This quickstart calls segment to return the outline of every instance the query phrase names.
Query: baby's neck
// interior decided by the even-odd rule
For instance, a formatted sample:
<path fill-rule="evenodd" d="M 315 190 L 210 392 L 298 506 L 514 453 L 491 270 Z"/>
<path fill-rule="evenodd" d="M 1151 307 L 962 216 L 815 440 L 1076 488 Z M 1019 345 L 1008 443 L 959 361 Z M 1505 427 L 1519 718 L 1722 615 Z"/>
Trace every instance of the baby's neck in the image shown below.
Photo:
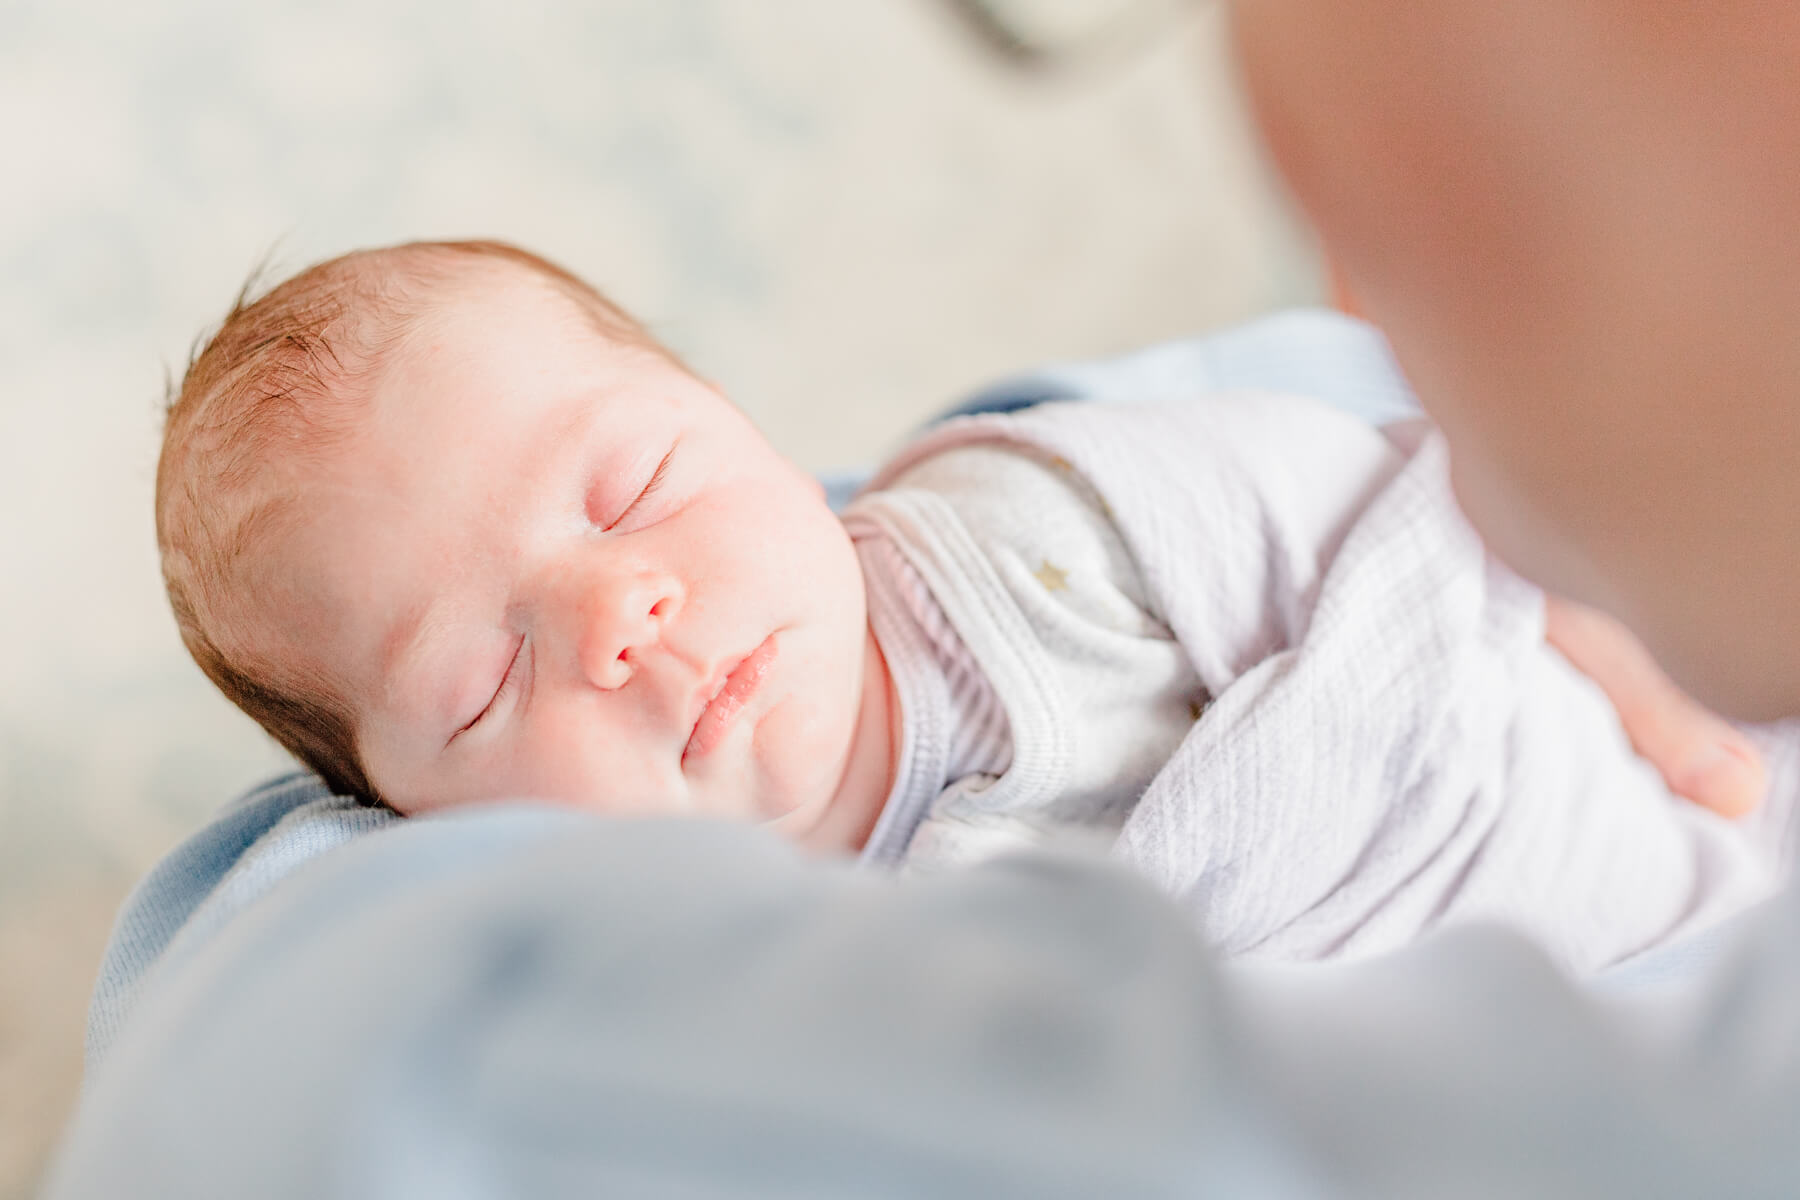
<path fill-rule="evenodd" d="M 900 740 L 900 707 L 891 682 L 888 667 L 871 629 L 865 626 L 864 665 L 860 709 L 844 773 L 828 808 L 812 827 L 795 839 L 805 848 L 830 853 L 857 853 L 867 843 L 892 788 Z"/>

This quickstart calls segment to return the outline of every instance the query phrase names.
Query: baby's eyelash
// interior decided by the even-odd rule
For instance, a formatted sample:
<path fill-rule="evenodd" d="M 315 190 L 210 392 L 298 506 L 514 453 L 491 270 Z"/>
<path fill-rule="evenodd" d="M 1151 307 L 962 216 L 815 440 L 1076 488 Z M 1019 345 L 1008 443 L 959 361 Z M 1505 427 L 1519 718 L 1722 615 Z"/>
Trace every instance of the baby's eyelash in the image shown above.
<path fill-rule="evenodd" d="M 627 508 L 613 523 L 612 528 L 622 523 L 635 509 L 660 488 L 667 474 L 675 450 L 671 447 L 659 464 L 649 481 Z"/>
<path fill-rule="evenodd" d="M 495 692 L 483 709 L 466 724 L 453 733 L 450 740 L 454 741 L 457 737 L 479 725 L 518 685 L 520 672 L 518 668 L 524 652 L 525 640 L 522 636 L 512 659 Z"/>

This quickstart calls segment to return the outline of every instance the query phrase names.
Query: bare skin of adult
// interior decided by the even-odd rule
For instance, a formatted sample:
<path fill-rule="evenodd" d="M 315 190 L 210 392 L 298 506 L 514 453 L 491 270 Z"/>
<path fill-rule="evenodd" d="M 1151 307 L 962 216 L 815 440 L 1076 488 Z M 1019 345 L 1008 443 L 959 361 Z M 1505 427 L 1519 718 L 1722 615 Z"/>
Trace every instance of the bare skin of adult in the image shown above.
<path fill-rule="evenodd" d="M 1550 590 L 1610 613 L 1636 633 L 1674 682 L 1703 704 L 1737 717 L 1763 719 L 1800 712 L 1800 403 L 1800 88 L 1800 9 L 1787 0 L 1732 0 L 1700 7 L 1673 0 L 1524 0 L 1506 5 L 1414 4 L 1399 0 L 1239 0 L 1233 18 L 1252 102 L 1276 159 L 1369 313 L 1381 326 L 1452 447 L 1456 490 L 1466 510 L 1503 557 Z"/>
<path fill-rule="evenodd" d="M 1657 768 L 1672 791 L 1727 817 L 1742 817 L 1757 808 L 1766 793 L 1767 773 L 1762 758 L 1748 738 L 1679 689 L 1625 626 L 1598 610 L 1552 597 L 1546 602 L 1546 640 L 1606 692 L 1634 749 Z"/>

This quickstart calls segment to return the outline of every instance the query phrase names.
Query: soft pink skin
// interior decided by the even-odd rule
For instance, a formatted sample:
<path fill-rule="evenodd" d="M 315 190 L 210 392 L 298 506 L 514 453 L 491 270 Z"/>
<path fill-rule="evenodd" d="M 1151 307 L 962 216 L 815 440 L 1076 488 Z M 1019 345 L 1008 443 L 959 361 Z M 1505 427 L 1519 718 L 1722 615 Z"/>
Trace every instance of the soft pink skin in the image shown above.
<path fill-rule="evenodd" d="M 744 416 L 706 384 L 661 357 L 600 338 L 568 301 L 519 269 L 485 267 L 447 293 L 427 322 L 394 351 L 375 381 L 366 424 L 303 487 L 303 527 L 274 548 L 271 625 L 290 633 L 285 655 L 339 683 L 357 702 L 361 753 L 377 789 L 406 814 L 517 798 L 617 814 L 689 814 L 772 823 L 804 845 L 847 851 L 865 840 L 891 778 L 890 692 L 885 665 L 868 629 L 862 578 L 849 538 L 812 479 L 773 451 Z M 686 748 L 727 673 L 766 643 L 775 653 L 726 689 L 742 707 Z M 667 455 L 660 486 L 636 500 Z"/>

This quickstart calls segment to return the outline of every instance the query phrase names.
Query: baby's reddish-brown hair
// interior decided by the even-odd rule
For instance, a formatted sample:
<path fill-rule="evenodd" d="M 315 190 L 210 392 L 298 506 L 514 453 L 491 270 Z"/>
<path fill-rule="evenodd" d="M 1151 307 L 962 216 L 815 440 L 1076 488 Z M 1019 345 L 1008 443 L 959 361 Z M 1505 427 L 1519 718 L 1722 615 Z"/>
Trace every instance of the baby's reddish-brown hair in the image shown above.
<path fill-rule="evenodd" d="M 359 756 L 353 708 L 327 678 L 276 658 L 249 630 L 258 616 L 253 602 L 259 570 L 254 554 L 294 516 L 294 468 L 315 464 L 353 431 L 365 397 L 363 385 L 447 285 L 482 267 L 530 271 L 570 299 L 605 337 L 666 354 L 635 320 L 585 281 L 528 251 L 495 241 L 417 242 L 353 252 L 315 265 L 259 295 L 248 282 L 213 335 L 198 347 L 168 405 L 155 489 L 156 530 L 165 585 L 183 642 L 204 673 L 235 703 L 338 793 L 380 802 Z"/>

